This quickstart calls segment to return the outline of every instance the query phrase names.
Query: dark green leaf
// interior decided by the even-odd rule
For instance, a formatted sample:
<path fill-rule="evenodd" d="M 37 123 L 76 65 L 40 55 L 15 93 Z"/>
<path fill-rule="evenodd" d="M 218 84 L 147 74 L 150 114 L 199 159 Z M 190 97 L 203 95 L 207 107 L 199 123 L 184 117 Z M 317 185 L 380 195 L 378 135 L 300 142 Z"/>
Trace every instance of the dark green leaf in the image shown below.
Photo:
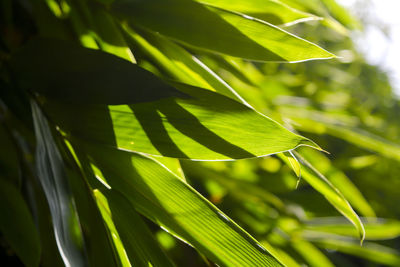
<path fill-rule="evenodd" d="M 39 266 L 39 264 L 41 253 L 41 247 L 38 233 L 29 210 L 20 192 L 9 182 L 2 177 L 0 177 L 0 230 L 14 251 L 26 266 Z"/>
<path fill-rule="evenodd" d="M 85 48 L 69 42 L 52 39 L 37 39 L 30 42 L 12 57 L 11 64 L 19 79 L 20 86 L 24 88 L 34 90 L 46 96 L 58 99 L 64 102 L 83 103 L 119 104 L 152 101 L 171 96 L 183 96 L 183 94 L 159 79 L 151 73 L 119 57 L 97 50 Z"/>

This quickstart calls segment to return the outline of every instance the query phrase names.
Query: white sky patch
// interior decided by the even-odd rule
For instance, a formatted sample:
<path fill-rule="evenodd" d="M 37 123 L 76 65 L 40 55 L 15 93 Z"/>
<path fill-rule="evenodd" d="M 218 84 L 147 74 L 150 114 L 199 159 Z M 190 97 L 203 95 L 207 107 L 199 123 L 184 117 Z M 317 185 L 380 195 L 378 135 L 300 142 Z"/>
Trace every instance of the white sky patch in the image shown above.
<path fill-rule="evenodd" d="M 356 17 L 362 17 L 366 22 L 365 31 L 360 34 L 355 34 L 354 39 L 359 51 L 363 53 L 370 64 L 378 65 L 382 67 L 388 74 L 393 87 L 397 95 L 400 96 L 400 17 L 399 13 L 400 7 L 400 1 L 396 0 L 339 0 L 338 2 L 352 11 Z"/>

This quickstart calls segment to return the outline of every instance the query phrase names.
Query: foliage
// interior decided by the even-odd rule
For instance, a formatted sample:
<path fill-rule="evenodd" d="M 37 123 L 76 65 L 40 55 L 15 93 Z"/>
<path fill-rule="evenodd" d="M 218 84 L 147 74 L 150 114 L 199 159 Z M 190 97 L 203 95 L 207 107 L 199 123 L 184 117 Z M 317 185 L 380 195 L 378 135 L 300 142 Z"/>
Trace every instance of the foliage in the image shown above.
<path fill-rule="evenodd" d="M 1 8 L 0 123 L 0 228 L 2 237 L 26 266 L 213 266 L 357 266 L 400 265 L 400 221 L 398 168 L 400 127 L 396 114 L 400 108 L 385 74 L 376 67 L 368 65 L 354 48 L 348 33 L 359 26 L 358 22 L 334 1 L 268 0 L 84 0 L 3 0 Z"/>

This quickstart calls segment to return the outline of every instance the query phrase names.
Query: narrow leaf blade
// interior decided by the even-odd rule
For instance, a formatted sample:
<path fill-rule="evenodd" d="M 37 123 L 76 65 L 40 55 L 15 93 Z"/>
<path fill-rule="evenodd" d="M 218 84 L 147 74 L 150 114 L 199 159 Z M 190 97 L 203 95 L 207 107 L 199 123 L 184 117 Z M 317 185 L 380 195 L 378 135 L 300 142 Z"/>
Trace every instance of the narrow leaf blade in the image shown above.
<path fill-rule="evenodd" d="M 138 211 L 189 243 L 209 258 L 219 264 L 226 266 L 282 266 L 261 245 L 186 183 L 180 179 L 153 159 L 137 154 L 120 151 L 113 149 L 107 149 L 96 146 L 85 146 L 86 150 L 102 172 L 108 183 L 113 189 L 122 193 Z"/>
<path fill-rule="evenodd" d="M 138 25 L 178 41 L 186 45 L 202 49 L 206 51 L 259 61 L 285 61 L 294 62 L 312 59 L 331 58 L 335 56 L 314 44 L 313 44 L 280 29 L 273 25 L 260 20 L 239 14 L 204 6 L 195 2 L 183 0 L 167 0 L 133 1 L 120 0 L 113 3 L 112 10 L 118 17 L 129 22 L 131 26 Z M 207 28 L 203 25 L 214 25 Z"/>

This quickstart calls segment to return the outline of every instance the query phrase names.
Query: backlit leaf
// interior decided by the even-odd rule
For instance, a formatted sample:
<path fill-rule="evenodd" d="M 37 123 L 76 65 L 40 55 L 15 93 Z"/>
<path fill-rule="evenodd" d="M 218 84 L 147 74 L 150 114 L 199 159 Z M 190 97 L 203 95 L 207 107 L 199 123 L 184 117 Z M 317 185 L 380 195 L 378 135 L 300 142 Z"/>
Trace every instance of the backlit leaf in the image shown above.
<path fill-rule="evenodd" d="M 122 193 L 138 211 L 180 238 L 188 242 L 210 259 L 220 265 L 227 266 L 282 266 L 279 262 L 253 238 L 198 193 L 191 187 L 153 159 L 134 153 L 127 152 L 80 144 L 79 147 L 85 149 L 92 159 L 95 165 L 99 168 L 112 189 Z"/>
<path fill-rule="evenodd" d="M 206 7 L 198 3 L 185 0 L 152 0 L 142 1 L 121 0 L 113 2 L 112 11 L 124 21 L 128 21 L 131 26 L 137 25 L 162 34 L 186 45 L 217 53 L 258 61 L 287 61 L 294 62 L 313 59 L 332 58 L 334 55 L 311 43 L 293 35 L 277 27 L 260 20 L 246 16 L 210 7 Z M 205 25 L 212 25 L 212 27 L 205 27 Z"/>
<path fill-rule="evenodd" d="M 140 104 L 103 106 L 104 105 L 69 105 L 61 103 L 51 102 L 46 103 L 46 108 L 57 124 L 69 135 L 100 144 L 117 147 L 121 149 L 153 155 L 160 155 L 169 157 L 205 160 L 224 160 L 262 156 L 285 151 L 304 145 L 319 148 L 313 142 L 301 136 L 292 133 L 274 121 L 246 106 L 224 96 L 202 89 L 179 84 L 175 84 L 188 98 L 167 98 L 162 100 Z"/>

